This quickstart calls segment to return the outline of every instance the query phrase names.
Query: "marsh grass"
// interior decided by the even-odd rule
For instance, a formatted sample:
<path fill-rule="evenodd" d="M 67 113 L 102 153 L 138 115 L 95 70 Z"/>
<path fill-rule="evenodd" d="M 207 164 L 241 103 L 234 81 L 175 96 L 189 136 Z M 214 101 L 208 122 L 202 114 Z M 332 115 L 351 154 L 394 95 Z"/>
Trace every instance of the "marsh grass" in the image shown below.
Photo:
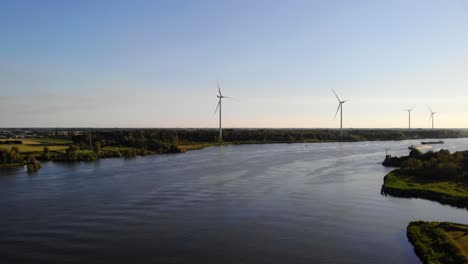
<path fill-rule="evenodd" d="M 384 188 L 393 188 L 403 190 L 422 190 L 436 192 L 442 194 L 459 197 L 468 197 L 468 185 L 462 182 L 451 181 L 445 180 L 447 181 L 426 180 L 421 177 L 411 176 L 402 174 L 400 170 L 394 170 L 388 174 L 385 178 Z"/>
<path fill-rule="evenodd" d="M 407 230 L 407 234 L 408 238 L 413 245 L 416 253 L 423 263 L 439 264 L 459 264 L 468 262 L 468 227 L 467 225 L 444 222 L 429 222 L 418 221 L 409 223 Z"/>
<path fill-rule="evenodd" d="M 179 147 L 186 150 L 190 151 L 191 150 L 198 150 L 203 149 L 208 147 L 224 145 L 229 144 L 231 143 L 223 143 L 205 142 L 193 142 L 195 143 L 191 143 L 179 145 L 177 146 Z"/>
<path fill-rule="evenodd" d="M 397 197 L 414 198 L 420 198 L 438 202 L 442 204 L 446 204 L 460 208 L 468 209 L 468 187 L 464 182 L 435 180 L 435 179 L 430 180 L 419 177 L 410 176 L 401 174 L 400 170 L 394 170 L 385 176 L 384 183 L 382 187 L 381 194 L 385 195 L 389 195 Z"/>

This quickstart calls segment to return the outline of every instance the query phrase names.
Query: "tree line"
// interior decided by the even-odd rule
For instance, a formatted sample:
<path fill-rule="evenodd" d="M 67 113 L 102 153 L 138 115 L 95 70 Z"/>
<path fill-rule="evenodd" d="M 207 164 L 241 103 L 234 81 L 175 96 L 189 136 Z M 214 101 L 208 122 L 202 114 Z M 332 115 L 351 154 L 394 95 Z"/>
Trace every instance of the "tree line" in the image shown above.
<path fill-rule="evenodd" d="M 396 140 L 426 138 L 453 138 L 467 136 L 464 132 L 453 130 L 417 130 L 365 129 L 347 130 L 343 138 L 341 138 L 338 130 L 322 129 L 227 129 L 223 130 L 223 141 L 234 143 L 239 143 L 284 142 L 327 141 L 337 141 L 341 140 L 348 141 L 387 140 Z M 78 136 L 72 136 L 73 141 L 83 146 L 89 146 L 90 142 L 100 142 L 102 146 L 120 146 L 142 148 L 163 152 L 169 150 L 171 145 L 175 146 L 199 142 L 217 142 L 219 134 L 218 130 L 212 129 L 147 129 L 145 130 L 126 130 L 118 131 L 114 130 L 104 131 L 94 131 Z"/>
<path fill-rule="evenodd" d="M 139 155 L 170 153 L 179 153 L 185 151 L 180 146 L 198 143 L 218 143 L 218 130 L 212 129 L 127 129 L 123 130 L 97 129 L 78 135 L 70 133 L 68 138 L 73 141 L 65 151 L 50 151 L 46 145 L 42 153 L 33 153 L 38 160 L 71 161 L 93 161 L 101 158 L 118 157 L 131 157 Z M 353 141 L 380 140 L 395 140 L 425 138 L 453 138 L 467 136 L 460 131 L 450 130 L 409 130 L 369 129 L 347 130 L 345 136 L 341 138 L 338 130 L 320 129 L 224 129 L 223 136 L 225 141 L 233 144 L 254 143 L 283 143 L 306 142 Z M 3 151 L 0 157 L 7 163 L 16 163 L 19 159 L 24 161 L 26 157 L 18 158 L 19 152 L 16 147 L 14 150 Z"/>
<path fill-rule="evenodd" d="M 422 154 L 419 150 L 413 150 L 406 161 L 402 162 L 401 170 L 406 174 L 429 180 L 439 180 L 468 181 L 468 151 L 450 153 L 450 151 L 444 149 L 437 152 L 430 151 Z"/>
<path fill-rule="evenodd" d="M 18 147 L 15 146 L 9 149 L 1 148 L 0 149 L 0 167 L 6 166 L 8 167 L 15 166 L 13 167 L 26 165 L 27 167 L 28 172 L 32 172 L 36 171 L 41 168 L 41 165 L 38 163 L 34 154 L 29 154 L 25 155 L 21 154 L 18 148 Z"/>

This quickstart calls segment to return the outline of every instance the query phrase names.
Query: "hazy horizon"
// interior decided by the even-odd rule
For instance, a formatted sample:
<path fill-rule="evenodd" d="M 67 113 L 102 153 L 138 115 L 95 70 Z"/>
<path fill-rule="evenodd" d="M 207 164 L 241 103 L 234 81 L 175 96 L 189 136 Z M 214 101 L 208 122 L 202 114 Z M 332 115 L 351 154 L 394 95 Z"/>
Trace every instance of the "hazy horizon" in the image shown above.
<path fill-rule="evenodd" d="M 98 129 L 107 129 L 111 130 L 120 129 L 144 129 L 142 130 L 151 129 L 164 129 L 171 130 L 169 129 L 182 130 L 186 129 L 189 130 L 219 130 L 219 128 L 213 127 L 82 127 L 72 126 L 70 127 L 0 127 L 0 130 L 4 129 L 8 130 L 9 129 Z M 333 130 L 340 131 L 340 128 L 335 128 L 301 127 L 223 127 L 223 130 L 237 129 L 242 130 L 260 130 L 264 129 L 279 130 Z M 351 127 L 349 128 L 343 128 L 344 131 L 349 130 L 406 130 L 404 131 L 413 130 L 429 130 L 427 131 L 436 130 L 468 130 L 468 128 L 410 128 L 412 129 L 405 128 L 401 128 L 391 127 L 387 128 L 365 127 Z"/>
<path fill-rule="evenodd" d="M 463 1 L 432 1 L 204 1 L 99 1 L 62 2 L 58 1 L 2 1 L 0 5 L 2 41 L 0 45 L 0 127 L 40 127 L 125 128 L 136 127 L 173 128 L 216 128 L 219 120 L 213 114 L 217 101 L 216 80 L 220 82 L 224 94 L 237 99 L 223 101 L 223 123 L 225 128 L 339 128 L 339 117 L 333 119 L 338 104 L 331 90 L 335 89 L 343 100 L 352 100 L 344 105 L 344 128 L 406 128 L 408 121 L 406 109 L 416 106 L 412 114 L 412 128 L 430 129 L 428 104 L 436 113 L 435 128 L 468 128 L 466 100 L 468 96 L 468 28 L 468 3 Z"/>

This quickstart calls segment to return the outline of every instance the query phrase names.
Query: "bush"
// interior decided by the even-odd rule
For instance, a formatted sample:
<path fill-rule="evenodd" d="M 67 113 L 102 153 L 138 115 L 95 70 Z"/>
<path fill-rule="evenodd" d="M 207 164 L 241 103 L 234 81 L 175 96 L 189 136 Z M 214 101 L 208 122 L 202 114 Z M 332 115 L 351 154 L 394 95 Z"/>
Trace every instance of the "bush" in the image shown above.
<path fill-rule="evenodd" d="M 446 162 L 442 163 L 437 164 L 435 173 L 437 174 L 437 178 L 456 180 L 459 180 L 463 178 L 463 171 L 461 167 L 454 163 Z"/>
<path fill-rule="evenodd" d="M 9 150 L 1 148 L 0 149 L 0 164 L 5 164 L 20 163 L 24 163 L 24 156 L 19 154 L 19 150 L 17 147 L 13 147 Z"/>
<path fill-rule="evenodd" d="M 423 167 L 423 163 L 421 160 L 413 158 L 411 158 L 402 163 L 401 169 L 406 172 L 412 173 L 422 169 Z"/>
<path fill-rule="evenodd" d="M 97 155 L 94 151 L 90 150 L 80 150 L 78 147 L 71 145 L 66 151 L 64 154 L 57 155 L 55 159 L 53 160 L 60 161 L 93 161 L 98 159 Z"/>
<path fill-rule="evenodd" d="M 29 163 L 31 164 L 27 164 L 27 172 L 29 173 L 34 172 L 40 169 L 41 167 L 42 166 L 38 163 Z"/>

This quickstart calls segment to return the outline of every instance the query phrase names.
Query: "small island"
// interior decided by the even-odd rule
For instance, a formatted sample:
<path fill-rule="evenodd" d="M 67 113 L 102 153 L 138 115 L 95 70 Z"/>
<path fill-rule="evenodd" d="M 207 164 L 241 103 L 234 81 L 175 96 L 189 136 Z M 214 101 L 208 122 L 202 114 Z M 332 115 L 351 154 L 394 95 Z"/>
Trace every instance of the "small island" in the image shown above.
<path fill-rule="evenodd" d="M 382 194 L 398 197 L 421 198 L 439 202 L 440 203 L 468 209 L 468 151 L 456 152 L 452 154 L 447 150 L 441 150 L 438 152 L 429 151 L 424 154 L 417 150 L 412 150 L 409 156 L 396 158 L 388 157 L 383 164 L 387 166 L 399 166 L 400 168 L 392 171 L 385 176 L 382 188 Z"/>
<path fill-rule="evenodd" d="M 468 225 L 444 222 L 432 222 L 416 221 L 410 223 L 407 228 L 407 237 L 414 247 L 415 252 L 424 264 L 459 264 L 468 263 Z"/>

